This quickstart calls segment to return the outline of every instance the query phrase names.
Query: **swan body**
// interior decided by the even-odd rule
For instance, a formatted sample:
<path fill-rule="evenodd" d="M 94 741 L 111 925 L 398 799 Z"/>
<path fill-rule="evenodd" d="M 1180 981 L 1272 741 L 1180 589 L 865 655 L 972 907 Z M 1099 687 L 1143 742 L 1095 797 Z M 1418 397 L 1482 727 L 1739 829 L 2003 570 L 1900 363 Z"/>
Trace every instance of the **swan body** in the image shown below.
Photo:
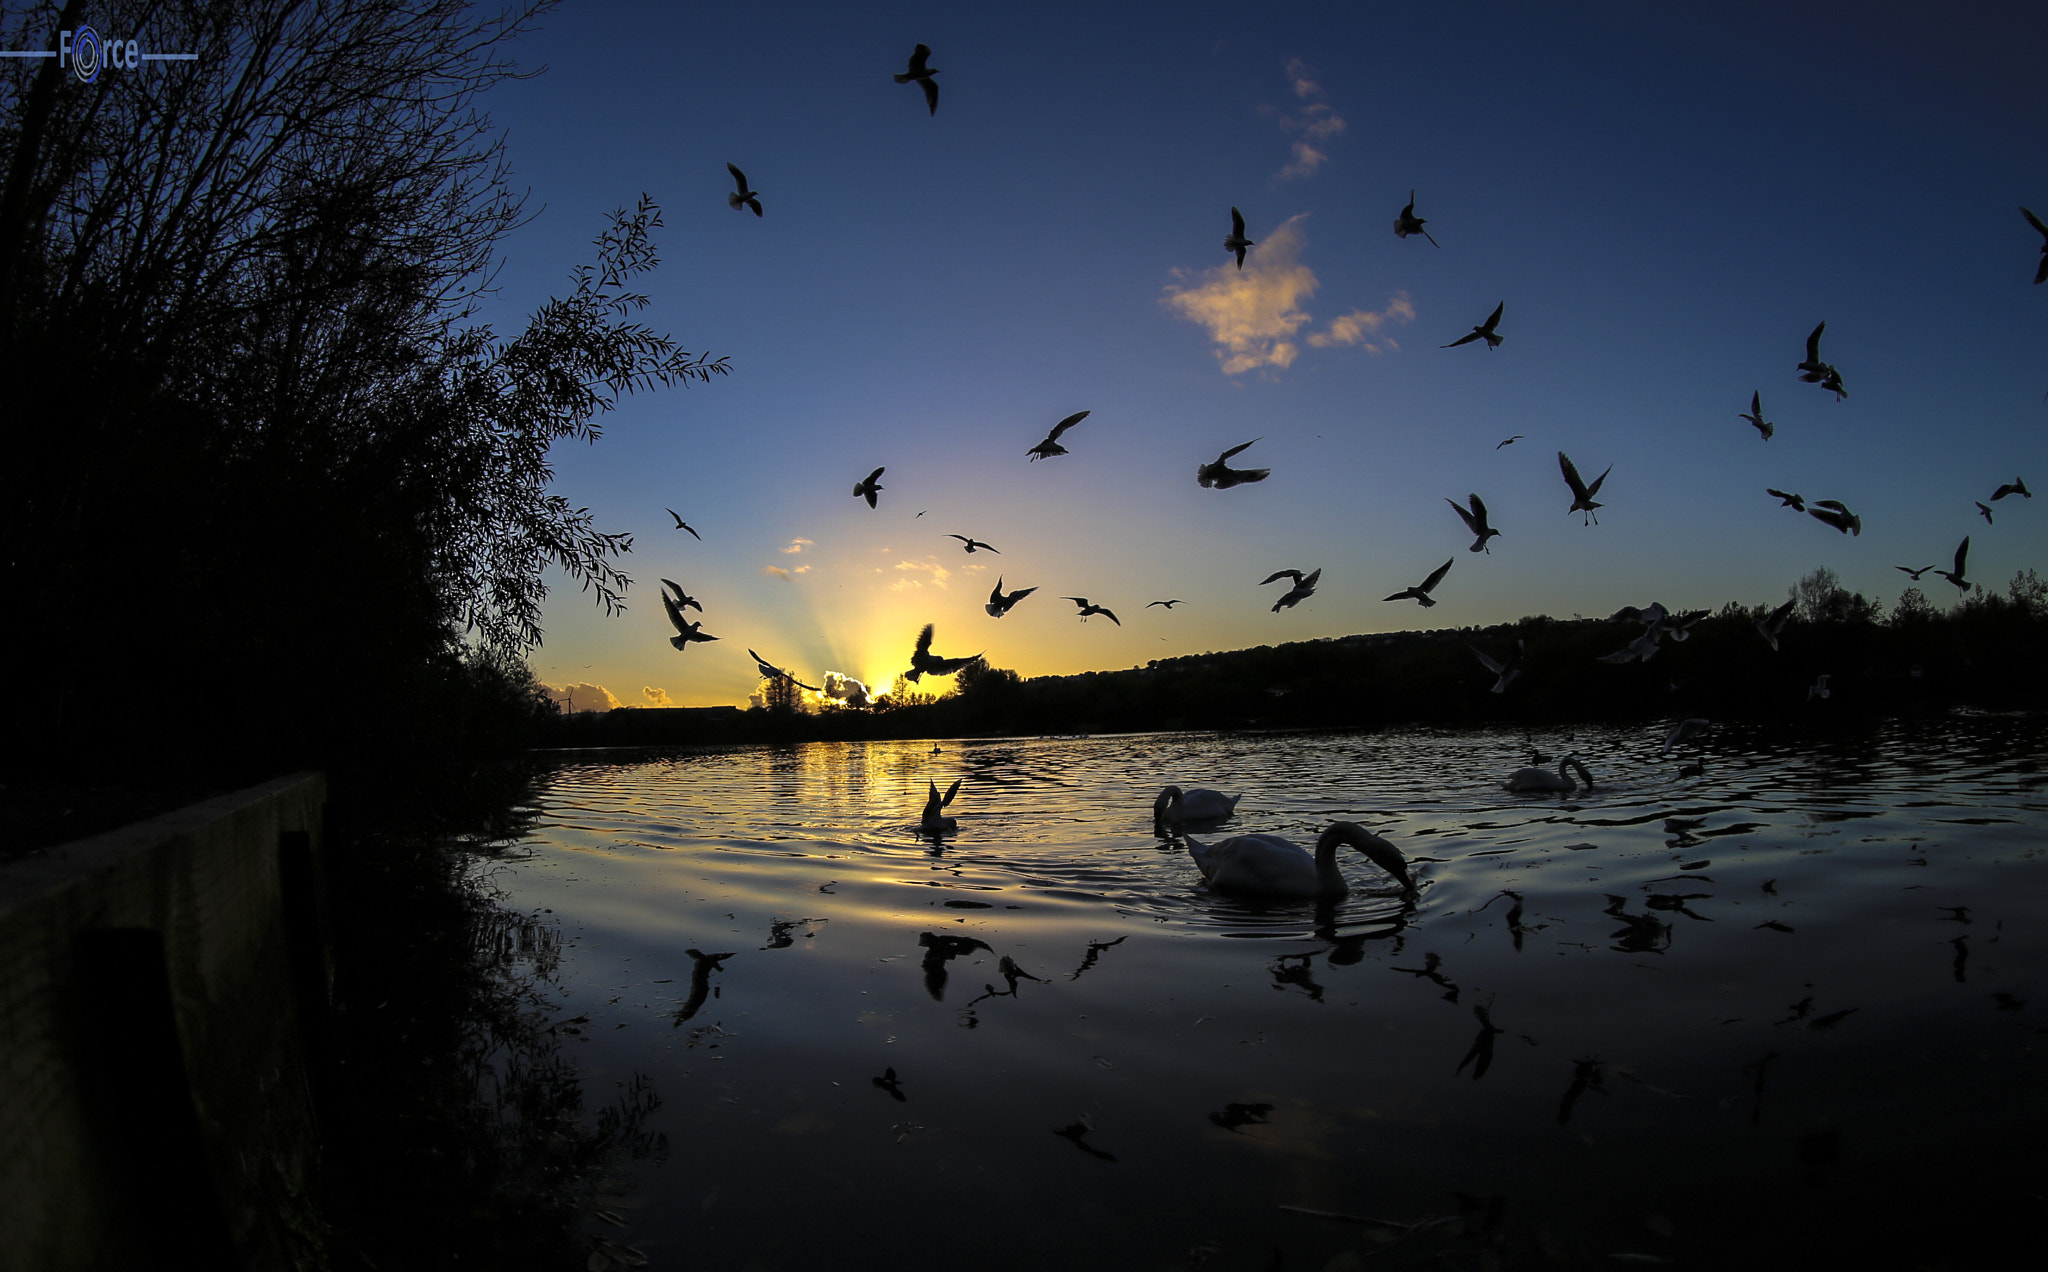
<path fill-rule="evenodd" d="M 1207 845 L 1188 837 L 1189 853 L 1211 890 L 1279 898 L 1336 898 L 1348 894 L 1349 888 L 1335 863 L 1337 847 L 1346 844 L 1358 848 L 1412 894 L 1416 889 L 1404 855 L 1394 845 L 1351 822 L 1334 822 L 1317 838 L 1314 854 L 1279 836 L 1260 834 L 1236 836 Z"/>
<path fill-rule="evenodd" d="M 1516 770 L 1504 784 L 1504 789 L 1514 793 L 1569 793 L 1581 785 L 1590 790 L 1595 786 L 1589 772 L 1577 758 L 1568 756 L 1560 761 L 1556 772 L 1541 768 L 1529 767 Z M 1567 769 L 1575 769 L 1580 779 L 1575 785 Z"/>
<path fill-rule="evenodd" d="M 1177 821 L 1219 820 L 1231 816 L 1242 795 L 1227 795 L 1215 790 L 1204 788 L 1183 789 L 1169 784 L 1161 791 L 1154 804 L 1154 818 Z"/>

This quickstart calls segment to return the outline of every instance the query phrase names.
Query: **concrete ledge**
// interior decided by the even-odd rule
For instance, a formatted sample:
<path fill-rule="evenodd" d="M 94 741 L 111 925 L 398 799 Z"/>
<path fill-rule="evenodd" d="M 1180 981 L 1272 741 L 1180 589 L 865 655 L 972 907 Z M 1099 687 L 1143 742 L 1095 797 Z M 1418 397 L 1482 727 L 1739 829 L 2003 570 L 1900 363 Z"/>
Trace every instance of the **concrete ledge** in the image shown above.
<path fill-rule="evenodd" d="M 312 1198 L 317 1176 L 318 1138 L 304 1062 L 306 1035 L 323 1024 L 327 982 L 318 880 L 326 783 L 319 774 L 299 774 L 50 849 L 0 868 L 0 1235 L 0 1272 L 167 1267 L 190 1263 L 232 1268 L 319 1268 L 321 1225 Z"/>

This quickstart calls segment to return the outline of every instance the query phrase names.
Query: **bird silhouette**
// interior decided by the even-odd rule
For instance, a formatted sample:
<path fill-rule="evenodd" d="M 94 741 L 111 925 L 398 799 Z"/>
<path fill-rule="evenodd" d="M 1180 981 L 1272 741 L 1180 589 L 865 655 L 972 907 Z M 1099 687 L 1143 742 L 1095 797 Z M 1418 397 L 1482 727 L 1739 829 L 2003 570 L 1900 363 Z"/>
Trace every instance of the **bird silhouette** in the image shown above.
<path fill-rule="evenodd" d="M 1485 550 L 1490 553 L 1489 539 L 1502 533 L 1489 526 L 1487 509 L 1477 493 L 1469 494 L 1470 510 L 1447 498 L 1446 502 L 1450 504 L 1475 538 L 1468 551 L 1475 552 Z"/>
<path fill-rule="evenodd" d="M 1703 734 L 1710 725 L 1710 720 L 1695 717 L 1682 720 L 1668 731 L 1660 754 L 1668 754 L 1674 747 Z"/>
<path fill-rule="evenodd" d="M 1906 573 L 1916 582 L 1920 579 L 1922 575 L 1936 567 L 1932 566 L 1916 568 L 1901 566 L 1895 566 L 1894 568 Z"/>
<path fill-rule="evenodd" d="M 1936 570 L 1936 574 L 1957 586 L 1959 590 L 1967 591 L 1971 585 L 1965 578 L 1965 564 L 1970 540 L 1967 535 L 1961 542 L 1954 556 L 1953 571 Z"/>
<path fill-rule="evenodd" d="M 1069 453 L 1066 449 L 1058 444 L 1058 440 L 1065 431 L 1085 418 L 1093 412 L 1084 410 L 1070 415 L 1055 425 L 1045 438 L 1028 452 L 1031 462 L 1035 462 L 1037 458 L 1048 458 Z"/>
<path fill-rule="evenodd" d="M 1261 582 L 1261 586 L 1283 578 L 1293 578 L 1295 586 L 1276 601 L 1270 612 L 1277 612 L 1281 609 L 1290 607 L 1314 594 L 1321 572 L 1319 567 L 1314 571 L 1305 575 L 1298 570 L 1284 570 L 1273 573 Z"/>
<path fill-rule="evenodd" d="M 2034 229 L 2042 234 L 2044 241 L 2042 248 L 2043 257 L 2033 282 L 2038 285 L 2048 280 L 2048 227 L 2034 214 L 2023 206 L 2019 209 L 2027 221 Z"/>
<path fill-rule="evenodd" d="M 1169 610 L 1176 605 L 1185 602 L 1178 598 L 1166 600 L 1158 600 L 1148 603 L 1146 607 L 1151 607 L 1156 606 L 1168 608 Z"/>
<path fill-rule="evenodd" d="M 1779 637 L 1792 615 L 1797 603 L 1796 599 L 1789 599 L 1771 612 L 1767 617 L 1755 620 L 1755 627 L 1775 652 L 1779 647 Z"/>
<path fill-rule="evenodd" d="M 687 595 L 679 584 L 665 578 L 660 580 L 665 589 L 673 589 L 676 595 L 674 602 L 679 609 L 695 608 L 702 614 L 702 607 L 698 600 Z"/>
<path fill-rule="evenodd" d="M 976 540 L 970 537 L 957 534 L 947 535 L 960 540 L 964 543 L 966 552 L 971 554 L 978 550 L 986 550 L 993 553 L 1000 554 L 997 550 L 987 543 Z"/>
<path fill-rule="evenodd" d="M 1495 333 L 1495 328 L 1504 311 L 1504 300 L 1482 324 L 1475 326 L 1469 333 L 1440 348 L 1457 347 L 1481 339 L 1485 340 L 1489 349 L 1497 348 L 1504 338 Z"/>
<path fill-rule="evenodd" d="M 1410 199 L 1397 218 L 1394 224 L 1394 232 L 1403 239 L 1413 234 L 1420 234 L 1435 246 L 1441 247 L 1425 229 L 1426 220 L 1414 215 L 1415 192 L 1411 189 Z"/>
<path fill-rule="evenodd" d="M 963 779 L 956 779 L 942 796 L 934 782 L 929 783 L 928 799 L 923 809 L 919 829 L 926 833 L 950 833 L 958 830 L 956 818 L 940 816 L 941 811 L 951 803 L 960 790 Z"/>
<path fill-rule="evenodd" d="M 686 650 L 690 643 L 712 641 L 720 638 L 701 631 L 702 622 L 691 623 L 684 618 L 682 607 L 664 591 L 661 597 L 668 617 L 678 634 L 670 638 L 671 645 L 679 651 Z M 685 597 L 684 602 L 695 604 L 689 598 Z"/>
<path fill-rule="evenodd" d="M 693 537 L 701 540 L 701 535 L 690 526 L 684 522 L 682 518 L 671 509 L 664 508 L 675 521 L 675 528 L 689 532 Z"/>
<path fill-rule="evenodd" d="M 931 646 L 934 635 L 934 625 L 928 623 L 922 629 L 917 640 L 912 659 L 912 668 L 904 674 L 906 679 L 916 683 L 925 673 L 937 676 L 954 674 L 982 655 L 949 659 L 940 657 L 931 653 Z"/>
<path fill-rule="evenodd" d="M 1738 416 L 1753 425 L 1759 432 L 1763 440 L 1769 440 L 1775 433 L 1775 424 L 1764 419 L 1761 411 L 1760 391 L 1754 391 L 1750 412 Z"/>
<path fill-rule="evenodd" d="M 1522 439 L 1525 435 L 1514 435 L 1497 444 L 1496 450 L 1500 449 L 1514 442 Z"/>
<path fill-rule="evenodd" d="M 1861 535 L 1861 519 L 1838 500 L 1820 500 L 1806 510 L 1809 515 L 1845 534 Z"/>
<path fill-rule="evenodd" d="M 1567 756 L 1560 760 L 1555 774 L 1544 768 L 1526 767 L 1513 771 L 1502 787 L 1512 793 L 1569 793 L 1581 786 L 1589 790 L 1593 789 L 1594 783 L 1585 765 L 1574 756 Z M 1579 776 L 1579 782 L 1575 783 L 1569 773 L 1574 768 Z"/>
<path fill-rule="evenodd" d="M 1226 251 L 1234 252 L 1238 269 L 1242 268 L 1247 248 L 1256 243 L 1245 237 L 1245 222 L 1239 210 L 1234 205 L 1231 209 L 1232 229 L 1230 236 L 1224 240 L 1223 245 Z"/>
<path fill-rule="evenodd" d="M 1416 888 L 1405 857 L 1396 846 L 1351 822 L 1334 822 L 1317 839 L 1314 855 L 1282 837 L 1266 834 L 1240 835 L 1208 845 L 1188 836 L 1188 852 L 1211 890 L 1277 898 L 1304 899 L 1345 896 L 1350 888 L 1334 863 L 1338 846 L 1356 847 L 1412 894 Z"/>
<path fill-rule="evenodd" d="M 924 43 L 917 43 L 909 60 L 906 72 L 893 75 L 894 82 L 900 84 L 915 81 L 920 85 L 928 105 L 928 113 L 935 116 L 939 95 L 938 87 L 932 77 L 939 71 L 926 65 L 932 51 Z"/>
<path fill-rule="evenodd" d="M 1992 502 L 1996 502 L 2010 495 L 2017 494 L 2028 499 L 2032 497 L 2022 478 L 2016 478 L 2014 483 L 2000 485 L 1990 497 Z"/>
<path fill-rule="evenodd" d="M 1789 507 L 1800 512 L 1806 511 L 1805 501 L 1802 495 L 1794 493 L 1789 493 L 1773 488 L 1767 488 L 1767 494 L 1780 498 L 1782 502 L 1781 506 Z"/>
<path fill-rule="evenodd" d="M 729 161 L 726 166 L 733 177 L 737 187 L 736 191 L 728 195 L 729 205 L 734 211 L 744 206 L 750 208 L 758 218 L 762 215 L 762 206 L 759 200 L 758 192 L 751 190 L 745 174 Z"/>
<path fill-rule="evenodd" d="M 1568 511 L 1581 511 L 1586 515 L 1582 524 L 1597 524 L 1597 509 L 1605 505 L 1593 499 L 1611 470 L 1612 464 L 1588 486 L 1582 479 L 1575 466 L 1564 452 L 1558 451 L 1558 458 L 1561 472 L 1575 498 Z"/>
<path fill-rule="evenodd" d="M 1120 626 L 1120 621 L 1115 614 L 1106 608 L 1095 605 L 1086 598 L 1068 596 L 1062 598 L 1074 601 L 1079 608 L 1078 616 L 1083 622 L 1091 615 L 1099 614 L 1110 618 L 1114 624 Z"/>
<path fill-rule="evenodd" d="M 992 617 L 1001 618 L 1020 601 L 1035 591 L 1036 587 L 1020 589 L 1006 595 L 1002 591 L 1002 577 L 999 576 L 998 582 L 993 588 L 988 602 L 985 607 L 987 613 Z"/>
<path fill-rule="evenodd" d="M 871 508 L 877 507 L 877 494 L 885 488 L 880 485 L 878 479 L 886 468 L 878 467 L 866 478 L 854 487 L 853 494 L 857 497 L 865 497 Z"/>
<path fill-rule="evenodd" d="M 1986 520 L 1987 524 L 1994 524 L 1992 511 L 1986 503 L 1977 500 L 1975 506 L 1980 514 Z"/>
<path fill-rule="evenodd" d="M 1219 821 L 1231 816 L 1244 794 L 1226 795 L 1219 791 L 1207 788 L 1190 788 L 1185 790 L 1175 785 L 1165 786 L 1155 800 L 1154 809 L 1155 820 L 1173 822 Z"/>
<path fill-rule="evenodd" d="M 1201 465 L 1198 469 L 1198 483 L 1205 488 L 1226 489 L 1242 484 L 1262 481 L 1271 473 L 1269 468 L 1242 470 L 1229 468 L 1226 461 L 1263 439 L 1256 438 L 1251 441 L 1226 450 L 1212 463 Z"/>
<path fill-rule="evenodd" d="M 1798 364 L 1801 382 L 1821 384 L 1823 388 L 1835 393 L 1839 401 L 1847 395 L 1839 373 L 1832 365 L 1820 360 L 1819 351 L 1820 341 L 1827 322 L 1822 321 L 1809 335 L 1806 342 L 1806 360 Z"/>
<path fill-rule="evenodd" d="M 798 687 L 815 692 L 822 692 L 818 687 L 809 685 L 797 680 L 794 676 L 766 661 L 755 650 L 749 649 L 748 653 L 756 661 L 759 672 L 763 677 L 771 679 L 786 679 Z"/>
<path fill-rule="evenodd" d="M 1521 661 L 1525 651 L 1525 640 L 1517 638 L 1515 651 L 1505 663 L 1495 659 L 1478 648 L 1468 643 L 1468 647 L 1475 655 L 1486 669 L 1498 678 L 1489 691 L 1496 694 L 1503 693 L 1521 673 Z"/>
<path fill-rule="evenodd" d="M 1414 599 L 1424 607 L 1433 607 L 1437 602 L 1428 595 L 1447 573 L 1453 563 L 1454 559 L 1448 560 L 1429 575 L 1424 582 L 1382 599 L 1388 601 L 1404 599 Z"/>

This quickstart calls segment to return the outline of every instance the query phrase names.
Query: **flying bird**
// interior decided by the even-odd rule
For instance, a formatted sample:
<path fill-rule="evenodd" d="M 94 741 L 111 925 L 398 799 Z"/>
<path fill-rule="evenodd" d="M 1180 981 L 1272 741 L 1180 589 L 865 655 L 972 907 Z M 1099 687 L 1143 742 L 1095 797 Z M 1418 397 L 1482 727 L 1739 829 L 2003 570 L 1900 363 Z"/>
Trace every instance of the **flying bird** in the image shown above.
<path fill-rule="evenodd" d="M 664 589 L 662 599 L 668 617 L 678 634 L 670 638 L 671 645 L 679 651 L 686 650 L 690 643 L 717 640 L 718 638 L 701 631 L 702 622 L 691 623 L 684 618 L 682 604 L 696 604 L 691 598 L 683 597 L 682 603 L 670 598 Z"/>
<path fill-rule="evenodd" d="M 1435 246 L 1440 247 L 1424 227 L 1427 221 L 1414 215 L 1415 192 L 1411 189 L 1410 200 L 1402 210 L 1394 224 L 1394 230 L 1398 237 L 1405 238 L 1413 234 L 1420 234 Z"/>
<path fill-rule="evenodd" d="M 1965 562 L 1969 546 L 1970 540 L 1967 535 L 1961 542 L 1954 556 L 1953 571 L 1936 570 L 1936 573 L 1962 590 L 1967 591 L 1971 586 L 1965 577 Z"/>
<path fill-rule="evenodd" d="M 884 489 L 877 480 L 886 468 L 878 467 L 865 479 L 855 486 L 852 493 L 857 497 L 865 497 L 871 508 L 877 507 L 877 493 Z"/>
<path fill-rule="evenodd" d="M 1492 313 L 1484 323 L 1474 327 L 1471 332 L 1448 344 L 1440 347 L 1445 348 L 1457 347 L 1484 338 L 1490 350 L 1499 346 L 1504 338 L 1495 333 L 1495 328 L 1504 310 L 1504 300 Z"/>
<path fill-rule="evenodd" d="M 1382 599 L 1389 601 L 1404 599 L 1414 599 L 1424 607 L 1433 607 L 1437 602 L 1428 595 L 1447 573 L 1453 563 L 1454 559 L 1448 560 L 1434 571 L 1421 583 Z"/>
<path fill-rule="evenodd" d="M 1769 440 L 1775 432 L 1775 424 L 1764 419 L 1761 411 L 1760 391 L 1754 391 L 1750 412 L 1738 416 L 1753 425 L 1759 432 L 1763 440 Z"/>
<path fill-rule="evenodd" d="M 1245 222 L 1239 210 L 1234 205 L 1231 209 L 1232 225 L 1231 235 L 1222 243 L 1226 251 L 1234 252 L 1238 268 L 1242 268 L 1247 248 L 1256 242 L 1245 237 Z"/>
<path fill-rule="evenodd" d="M 671 509 L 664 508 L 675 521 L 675 528 L 689 532 L 693 537 L 701 540 L 701 535 L 690 526 L 684 522 L 682 518 Z"/>
<path fill-rule="evenodd" d="M 666 579 L 659 580 L 666 589 L 673 589 L 675 593 L 674 602 L 679 609 L 695 608 L 702 614 L 702 607 L 698 600 L 687 595 L 678 583 Z"/>
<path fill-rule="evenodd" d="M 1167 600 L 1158 600 L 1148 603 L 1146 607 L 1160 606 L 1170 609 L 1177 604 L 1185 602 L 1178 598 Z"/>
<path fill-rule="evenodd" d="M 1470 510 L 1454 501 L 1446 499 L 1476 538 L 1468 550 L 1476 553 L 1483 550 L 1490 552 L 1489 539 L 1502 533 L 1488 525 L 1488 515 L 1486 507 L 1477 494 L 1469 494 Z"/>
<path fill-rule="evenodd" d="M 922 629 L 917 640 L 912 659 L 912 668 L 903 675 L 914 684 L 927 674 L 936 676 L 951 675 L 961 670 L 981 655 L 949 659 L 940 657 L 931 653 L 931 646 L 934 635 L 934 625 L 928 623 Z"/>
<path fill-rule="evenodd" d="M 1806 510 L 1809 515 L 1845 534 L 1854 534 L 1860 537 L 1861 519 L 1838 500 L 1820 500 Z"/>
<path fill-rule="evenodd" d="M 1088 410 L 1084 410 L 1068 416 L 1053 427 L 1047 436 L 1028 452 L 1031 462 L 1035 462 L 1037 458 L 1048 458 L 1069 453 L 1066 449 L 1058 444 L 1058 440 L 1065 431 L 1092 413 Z"/>
<path fill-rule="evenodd" d="M 2038 268 L 2034 283 L 2038 285 L 2048 280 L 2048 227 L 2028 209 L 2023 206 L 2019 209 L 2030 225 L 2043 235 L 2044 241 L 2042 252 L 2043 258 Z"/>
<path fill-rule="evenodd" d="M 1996 502 L 2012 494 L 2017 494 L 2028 499 L 2032 497 L 2022 478 L 2016 478 L 2014 483 L 2000 485 L 1990 497 L 1992 502 Z"/>
<path fill-rule="evenodd" d="M 1514 442 L 1522 439 L 1525 435 L 1514 435 L 1497 444 L 1496 449 L 1500 449 Z"/>
<path fill-rule="evenodd" d="M 1796 511 L 1802 512 L 1806 511 L 1805 501 L 1802 495 L 1794 493 L 1789 493 L 1773 488 L 1767 488 L 1767 494 L 1780 498 L 1782 502 L 1781 506 L 1792 508 Z"/>
<path fill-rule="evenodd" d="M 1847 396 L 1839 372 L 1833 366 L 1820 360 L 1819 353 L 1820 340 L 1826 324 L 1823 320 L 1809 335 L 1806 342 L 1807 359 L 1799 364 L 1801 382 L 1821 384 L 1823 388 L 1835 393 L 1839 401 Z"/>
<path fill-rule="evenodd" d="M 1679 722 L 1668 731 L 1661 754 L 1668 754 L 1673 747 L 1703 734 L 1710 725 L 1710 721 L 1704 718 L 1688 718 Z"/>
<path fill-rule="evenodd" d="M 1765 618 L 1755 620 L 1755 627 L 1775 652 L 1779 647 L 1779 636 L 1790 619 L 1797 603 L 1796 599 L 1789 599 L 1774 610 Z"/>
<path fill-rule="evenodd" d="M 1935 569 L 1933 565 L 1916 569 L 1903 566 L 1895 566 L 1894 568 L 1906 573 L 1916 582 L 1928 571 Z"/>
<path fill-rule="evenodd" d="M 1989 525 L 1993 523 L 1993 516 L 1992 511 L 1986 503 L 1977 500 L 1974 505 Z"/>
<path fill-rule="evenodd" d="M 1476 647 L 1468 643 L 1468 647 L 1488 671 L 1496 675 L 1497 679 L 1490 692 L 1498 694 L 1504 692 L 1521 673 L 1520 665 L 1525 649 L 1525 640 L 1517 638 L 1515 651 L 1504 663 L 1495 659 Z"/>
<path fill-rule="evenodd" d="M 917 43 L 909 60 L 906 72 L 894 74 L 894 82 L 901 84 L 913 81 L 918 82 L 924 94 L 931 115 L 935 115 L 939 94 L 938 87 L 932 77 L 939 71 L 926 65 L 932 51 L 924 43 Z"/>
<path fill-rule="evenodd" d="M 728 195 L 729 206 L 735 211 L 744 206 L 750 208 L 758 218 L 763 215 L 762 208 L 757 192 L 749 188 L 748 180 L 742 171 L 729 161 L 726 166 L 733 177 L 737 187 L 736 191 Z"/>
<path fill-rule="evenodd" d="M 965 545 L 965 551 L 970 554 L 980 549 L 999 554 L 999 550 L 994 549 L 991 545 L 959 534 L 952 534 L 948 536 L 961 540 Z"/>
<path fill-rule="evenodd" d="M 998 582 L 993 588 L 988 602 L 985 608 L 989 615 L 996 618 L 1001 618 L 1021 600 L 1035 591 L 1036 587 L 1022 589 L 1006 595 L 1002 592 L 1002 577 L 999 576 Z"/>
<path fill-rule="evenodd" d="M 1062 598 L 1074 601 L 1079 607 L 1078 617 L 1085 621 L 1090 615 L 1099 614 L 1109 617 L 1113 623 L 1120 627 L 1120 621 L 1115 614 L 1106 608 L 1095 605 L 1086 598 L 1068 596 Z"/>
<path fill-rule="evenodd" d="M 820 688 L 804 684 L 789 673 L 764 660 L 757 652 L 749 648 L 748 653 L 753 657 L 762 676 L 771 679 L 786 679 L 798 687 L 815 692 L 821 692 Z"/>
<path fill-rule="evenodd" d="M 1263 439 L 1256 438 L 1251 441 L 1226 450 L 1212 463 L 1201 465 L 1198 469 L 1198 483 L 1205 488 L 1226 489 L 1242 484 L 1263 481 L 1270 473 L 1270 469 L 1237 470 L 1227 466 L 1228 460 Z"/>
<path fill-rule="evenodd" d="M 1314 594 L 1321 572 L 1320 567 L 1306 575 L 1296 570 L 1284 570 L 1273 573 L 1261 582 L 1261 586 L 1283 578 L 1293 578 L 1295 586 L 1276 601 L 1270 612 L 1277 613 L 1280 609 L 1290 607 Z"/>
<path fill-rule="evenodd" d="M 1574 501 L 1567 511 L 1581 511 L 1586 515 L 1582 524 L 1597 524 L 1597 509 L 1605 505 L 1593 499 L 1611 470 L 1612 465 L 1589 485 L 1583 481 L 1575 466 L 1565 453 L 1560 451 L 1558 456 L 1561 472 L 1574 496 Z"/>
<path fill-rule="evenodd" d="M 934 782 L 928 782 L 929 790 L 928 798 L 923 810 L 919 829 L 925 833 L 949 833 L 957 831 L 957 819 L 940 815 L 942 810 L 950 804 L 957 794 L 964 779 L 956 779 L 942 796 Z"/>

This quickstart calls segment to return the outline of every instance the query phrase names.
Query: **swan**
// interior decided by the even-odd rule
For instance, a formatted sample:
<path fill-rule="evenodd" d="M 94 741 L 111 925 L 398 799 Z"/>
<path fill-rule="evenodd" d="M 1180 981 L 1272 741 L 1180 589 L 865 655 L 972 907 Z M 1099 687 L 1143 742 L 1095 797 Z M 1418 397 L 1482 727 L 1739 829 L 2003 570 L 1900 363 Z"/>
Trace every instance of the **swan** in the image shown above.
<path fill-rule="evenodd" d="M 1556 773 L 1540 768 L 1529 767 L 1516 770 L 1504 784 L 1504 789 L 1514 793 L 1570 793 L 1580 784 L 1590 791 L 1595 785 L 1586 767 L 1575 756 L 1567 756 L 1560 761 Z M 1576 785 L 1567 772 L 1567 768 L 1576 770 L 1580 780 Z"/>
<path fill-rule="evenodd" d="M 1184 791 L 1179 786 L 1169 785 L 1161 791 L 1154 804 L 1155 819 L 1179 821 L 1217 820 L 1230 817 L 1243 794 L 1231 796 L 1208 788 L 1194 788 Z"/>
<path fill-rule="evenodd" d="M 1340 843 L 1357 847 L 1412 894 L 1417 890 L 1401 850 L 1352 822 L 1334 822 L 1318 837 L 1313 855 L 1279 836 L 1260 834 L 1237 836 L 1208 845 L 1188 837 L 1189 853 L 1210 889 L 1280 898 L 1333 898 L 1345 896 L 1350 890 L 1334 861 Z"/>
<path fill-rule="evenodd" d="M 942 809 L 949 805 L 957 794 L 964 779 L 956 779 L 942 796 L 934 782 L 929 784 L 929 793 L 919 825 L 919 831 L 928 834 L 953 833 L 957 831 L 957 819 L 940 815 Z"/>

